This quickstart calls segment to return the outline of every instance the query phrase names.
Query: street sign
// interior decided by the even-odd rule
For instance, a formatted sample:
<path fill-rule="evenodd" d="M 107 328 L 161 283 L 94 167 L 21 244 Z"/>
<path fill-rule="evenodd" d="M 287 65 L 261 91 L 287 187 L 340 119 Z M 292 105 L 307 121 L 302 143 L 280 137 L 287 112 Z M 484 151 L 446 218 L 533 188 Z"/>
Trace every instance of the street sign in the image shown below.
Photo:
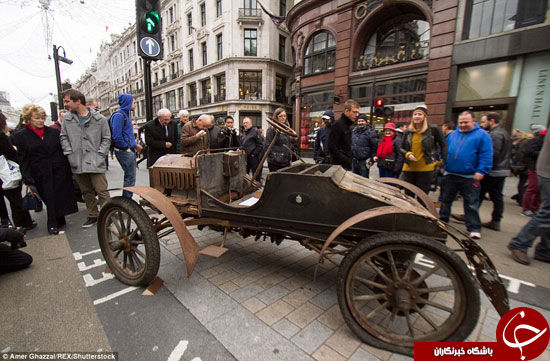
<path fill-rule="evenodd" d="M 140 47 L 143 52 L 144 53 L 148 56 L 151 57 L 155 57 L 159 55 L 161 47 L 160 46 L 158 42 L 154 39 L 150 37 L 145 37 L 141 39 L 140 43 Z"/>

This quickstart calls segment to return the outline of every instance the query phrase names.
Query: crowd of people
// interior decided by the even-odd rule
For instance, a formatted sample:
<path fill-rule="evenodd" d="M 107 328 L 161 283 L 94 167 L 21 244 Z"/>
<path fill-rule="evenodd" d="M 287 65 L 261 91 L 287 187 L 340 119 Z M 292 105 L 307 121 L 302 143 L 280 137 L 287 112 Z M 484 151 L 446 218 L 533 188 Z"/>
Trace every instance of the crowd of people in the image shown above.
<path fill-rule="evenodd" d="M 315 163 L 337 165 L 369 179 L 371 166 L 377 165 L 380 177 L 401 178 L 428 193 L 440 185 L 440 220 L 448 223 L 451 216 L 464 222 L 471 238 L 480 240 L 482 226 L 499 232 L 504 210 L 503 191 L 505 180 L 511 173 L 519 177 L 518 192 L 513 198 L 522 206 L 522 215 L 533 217 L 520 233 L 508 244 L 514 260 L 524 264 L 530 263 L 526 252 L 538 235 L 543 239 L 536 247 L 535 258 L 550 262 L 550 239 L 548 233 L 550 218 L 550 147 L 545 127 L 534 123 L 526 134 L 516 131 L 511 137 L 501 124 L 498 113 L 487 113 L 477 122 L 472 111 L 464 111 L 458 115 L 457 128 L 451 120 L 440 127 L 428 122 L 429 112 L 426 106 L 418 106 L 412 113 L 410 123 L 386 123 L 379 135 L 360 113 L 358 102 L 347 100 L 338 120 L 331 109 L 322 114 L 323 126 L 317 131 L 313 156 Z M 200 151 L 239 147 L 246 152 L 247 172 L 261 181 L 262 157 L 272 145 L 266 160 L 270 172 L 290 166 L 294 158 L 294 139 L 269 127 L 264 137 L 261 129 L 254 127 L 250 118 L 244 116 L 240 133 L 231 115 L 226 117 L 223 126 L 216 125 L 212 115 L 204 114 L 191 120 L 187 111 L 181 110 L 174 121 L 171 110 L 163 108 L 135 134 L 131 114 L 136 102 L 131 94 L 121 94 L 118 98 L 119 108 L 108 119 L 97 110 L 98 104 L 74 88 L 63 93 L 64 110 L 60 111 L 59 119 L 50 126 L 45 126 L 46 112 L 38 105 L 28 105 L 23 108 L 20 124 L 9 134 L 5 117 L 0 113 L 0 154 L 19 164 L 24 185 L 42 199 L 46 207 L 48 232 L 55 235 L 66 225 L 65 216 L 78 211 L 74 182 L 80 191 L 87 210 L 87 218 L 82 227 L 92 227 L 97 221 L 100 207 L 109 199 L 108 184 L 105 174 L 108 168 L 109 152 L 115 156 L 124 173 L 123 187 L 135 186 L 137 165 L 146 159 L 149 168 L 161 157 L 167 154 L 193 155 Z M 3 190 L 0 186 L 0 218 L 3 226 L 16 226 L 23 232 L 37 226 L 28 211 L 21 208 L 22 184 L 13 189 Z M 479 208 L 487 193 L 493 204 L 491 220 L 481 223 Z M 273 120 L 288 128 L 289 122 L 285 109 L 279 108 L 273 112 Z M 464 214 L 451 214 L 451 207 L 460 193 L 464 204 Z M 9 200 L 14 224 L 10 221 L 4 200 L 4 195 Z M 132 192 L 123 189 L 122 196 L 132 198 Z"/>

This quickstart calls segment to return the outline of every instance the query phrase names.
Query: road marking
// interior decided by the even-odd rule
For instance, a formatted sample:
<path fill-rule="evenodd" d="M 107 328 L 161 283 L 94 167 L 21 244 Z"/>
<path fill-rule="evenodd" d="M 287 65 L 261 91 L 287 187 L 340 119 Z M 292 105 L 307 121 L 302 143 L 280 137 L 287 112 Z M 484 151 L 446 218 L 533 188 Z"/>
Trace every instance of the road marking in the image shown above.
<path fill-rule="evenodd" d="M 168 359 L 168 361 L 179 361 L 183 355 L 186 350 L 188 345 L 188 341 L 186 340 L 181 340 L 171 353 Z"/>
<path fill-rule="evenodd" d="M 80 262 L 76 264 L 81 272 L 97 267 L 101 266 L 106 264 L 107 263 L 103 260 L 99 259 L 94 259 L 93 264 L 88 266 L 84 263 L 86 262 Z"/>
<path fill-rule="evenodd" d="M 112 273 L 108 273 L 102 272 L 102 278 L 96 279 L 94 279 L 92 275 L 88 273 L 88 274 L 83 275 L 86 287 L 91 287 L 102 282 L 115 278 L 115 277 Z"/>
<path fill-rule="evenodd" d="M 102 251 L 100 249 L 97 249 L 87 252 L 84 253 L 76 252 L 73 253 L 73 257 L 74 257 L 76 261 L 78 261 L 82 260 L 82 257 L 88 255 Z"/>
<path fill-rule="evenodd" d="M 202 361 L 200 357 L 196 357 L 191 360 L 192 361 Z"/>
<path fill-rule="evenodd" d="M 93 304 L 96 305 L 103 303 L 120 296 L 130 292 L 139 288 L 139 287 L 132 286 L 121 290 L 112 294 L 106 296 L 99 299 L 93 301 Z"/>

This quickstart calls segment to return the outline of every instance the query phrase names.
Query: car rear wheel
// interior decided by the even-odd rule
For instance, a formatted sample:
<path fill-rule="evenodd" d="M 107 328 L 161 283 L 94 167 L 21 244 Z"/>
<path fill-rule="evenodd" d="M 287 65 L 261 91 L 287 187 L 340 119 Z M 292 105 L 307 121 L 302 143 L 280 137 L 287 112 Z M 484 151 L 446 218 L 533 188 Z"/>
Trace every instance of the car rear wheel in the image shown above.
<path fill-rule="evenodd" d="M 104 258 L 112 273 L 123 283 L 135 286 L 146 286 L 156 277 L 160 262 L 160 251 L 158 239 L 152 222 L 144 210 L 133 200 L 123 197 L 116 197 L 109 200 L 102 208 L 100 212 L 97 226 L 99 243 Z"/>
<path fill-rule="evenodd" d="M 463 341 L 473 330 L 478 320 L 480 308 L 479 290 L 466 264 L 454 253 L 440 242 L 415 233 L 394 232 L 377 234 L 362 241 L 346 255 L 339 267 L 337 290 L 340 309 L 347 324 L 361 340 L 376 347 L 382 348 L 395 352 L 412 355 L 414 342 Z"/>

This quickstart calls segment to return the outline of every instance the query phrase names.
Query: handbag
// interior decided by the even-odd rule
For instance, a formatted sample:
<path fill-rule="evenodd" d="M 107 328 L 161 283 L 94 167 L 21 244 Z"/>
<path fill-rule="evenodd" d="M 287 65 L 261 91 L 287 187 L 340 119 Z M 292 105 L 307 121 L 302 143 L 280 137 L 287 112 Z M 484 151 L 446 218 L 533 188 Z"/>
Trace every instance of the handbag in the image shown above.
<path fill-rule="evenodd" d="M 36 194 L 27 188 L 27 192 L 26 194 L 22 199 L 22 209 L 28 211 L 32 210 L 37 211 L 41 211 L 43 206 L 41 201 Z"/>
<path fill-rule="evenodd" d="M 2 182 L 2 189 L 8 190 L 13 189 L 19 186 L 21 179 L 22 181 L 22 176 L 19 167 L 18 163 L 6 159 L 2 154 L 0 157 L 0 178 Z"/>
<path fill-rule="evenodd" d="M 384 158 L 382 162 L 381 167 L 387 170 L 393 170 L 395 165 L 395 159 L 391 158 Z"/>

